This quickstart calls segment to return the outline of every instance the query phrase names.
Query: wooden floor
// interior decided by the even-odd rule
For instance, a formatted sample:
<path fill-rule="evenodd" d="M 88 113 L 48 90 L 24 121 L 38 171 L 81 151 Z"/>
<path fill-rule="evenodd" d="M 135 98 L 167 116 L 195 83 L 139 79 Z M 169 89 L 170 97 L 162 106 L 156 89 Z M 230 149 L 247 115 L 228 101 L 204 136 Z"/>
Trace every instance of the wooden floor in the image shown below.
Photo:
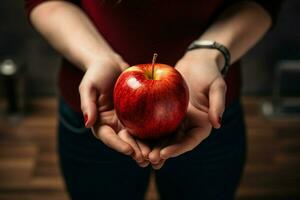
<path fill-rule="evenodd" d="M 56 144 L 55 138 L 56 118 L 56 103 L 55 99 L 41 99 L 33 101 L 32 107 L 35 108 L 22 119 L 0 117 L 0 200 L 64 200 L 68 199 L 67 195 L 65 191 L 58 167 L 57 156 L 55 152 Z M 237 196 L 237 200 L 293 200 L 300 199 L 300 118 L 276 117 L 270 118 L 266 118 L 260 114 L 260 106 L 261 98 L 247 97 L 244 101 L 246 113 L 246 119 L 248 126 L 248 140 L 249 144 L 248 161 L 242 183 L 239 189 Z M 155 200 L 158 198 L 152 178 L 146 197 L 147 200 Z"/>

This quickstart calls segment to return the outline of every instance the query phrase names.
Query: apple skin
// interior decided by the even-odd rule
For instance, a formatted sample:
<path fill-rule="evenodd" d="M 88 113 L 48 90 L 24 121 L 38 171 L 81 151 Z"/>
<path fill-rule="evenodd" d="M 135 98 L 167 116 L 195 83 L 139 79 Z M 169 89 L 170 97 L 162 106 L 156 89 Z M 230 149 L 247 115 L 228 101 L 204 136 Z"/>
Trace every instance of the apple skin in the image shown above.
<path fill-rule="evenodd" d="M 178 127 L 185 116 L 189 100 L 188 88 L 181 74 L 173 67 L 163 64 L 158 63 L 154 65 L 154 80 L 152 77 L 152 64 L 142 64 L 130 67 L 121 74 L 117 80 L 114 89 L 114 107 L 119 120 L 129 131 L 136 138 L 147 140 L 152 140 L 164 137 L 174 132 Z"/>

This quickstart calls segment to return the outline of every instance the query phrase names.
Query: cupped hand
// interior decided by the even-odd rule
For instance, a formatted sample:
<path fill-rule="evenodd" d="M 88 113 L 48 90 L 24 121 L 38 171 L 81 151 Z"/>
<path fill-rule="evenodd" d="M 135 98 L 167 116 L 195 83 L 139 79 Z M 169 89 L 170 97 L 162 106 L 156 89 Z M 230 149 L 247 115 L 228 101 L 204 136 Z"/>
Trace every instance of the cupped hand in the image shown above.
<path fill-rule="evenodd" d="M 79 87 L 79 91 L 81 100 L 81 109 L 83 113 L 85 121 L 85 126 L 92 129 L 93 135 L 109 147 L 119 152 L 132 157 L 140 166 L 145 167 L 150 163 L 145 159 L 150 151 L 149 147 L 141 141 L 134 139 L 122 125 L 116 115 L 113 105 L 113 95 L 114 83 L 123 70 L 127 68 L 128 64 L 118 55 L 114 54 L 103 58 L 91 63 L 88 67 L 82 80 Z"/>
<path fill-rule="evenodd" d="M 208 137 L 211 131 L 212 127 L 217 128 L 221 128 L 221 118 L 225 108 L 225 104 L 226 84 L 220 72 L 219 66 L 220 64 L 216 56 L 213 54 L 215 50 L 208 50 L 201 49 L 188 52 L 176 65 L 175 68 L 179 71 L 186 81 L 189 88 L 190 100 L 185 119 L 181 125 L 177 133 L 173 135 L 169 138 L 163 141 L 152 150 L 149 155 L 149 158 L 153 168 L 158 169 L 162 167 L 166 159 L 178 156 L 190 151 L 200 144 L 204 139 Z"/>

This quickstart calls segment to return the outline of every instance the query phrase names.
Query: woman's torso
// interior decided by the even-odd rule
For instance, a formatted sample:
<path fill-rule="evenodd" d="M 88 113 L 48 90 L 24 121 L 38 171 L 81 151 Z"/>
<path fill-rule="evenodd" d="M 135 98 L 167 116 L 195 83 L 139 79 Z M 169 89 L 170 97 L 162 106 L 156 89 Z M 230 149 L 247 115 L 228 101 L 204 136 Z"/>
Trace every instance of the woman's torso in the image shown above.
<path fill-rule="evenodd" d="M 122 56 L 125 61 L 132 65 L 140 63 L 150 63 L 154 51 L 159 54 L 158 62 L 168 64 L 172 66 L 183 56 L 187 47 L 193 40 L 197 39 L 216 18 L 225 5 L 224 1 L 220 0 L 209 1 L 199 0 L 175 0 L 171 1 L 147 0 L 143 1 L 137 0 L 123 0 L 119 1 L 115 0 L 73 0 L 88 16 L 102 35 L 113 49 Z M 78 86 L 84 73 L 78 69 L 66 60 L 64 60 L 60 71 L 59 86 L 61 94 L 74 110 L 80 112 L 80 100 L 78 92 Z M 239 65 L 238 63 L 231 67 L 226 78 L 226 82 L 228 87 L 227 98 L 227 105 L 239 96 L 240 75 L 239 74 Z"/>

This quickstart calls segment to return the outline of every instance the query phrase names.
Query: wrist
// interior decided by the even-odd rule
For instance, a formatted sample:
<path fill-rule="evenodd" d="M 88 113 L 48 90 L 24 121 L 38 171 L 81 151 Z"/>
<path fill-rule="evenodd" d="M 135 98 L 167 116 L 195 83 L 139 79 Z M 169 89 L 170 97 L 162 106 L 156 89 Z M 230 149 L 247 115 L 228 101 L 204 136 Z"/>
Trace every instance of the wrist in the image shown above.
<path fill-rule="evenodd" d="M 229 50 L 223 45 L 215 41 L 209 40 L 199 40 L 201 39 L 193 41 L 189 46 L 188 45 L 187 51 L 189 51 L 197 49 L 211 49 L 218 50 L 224 57 L 224 65 L 221 69 L 221 67 L 219 64 L 222 62 L 220 57 L 219 56 L 215 57 L 217 58 L 216 62 L 218 63 L 218 68 L 222 70 L 221 71 L 222 76 L 225 76 L 228 70 L 230 63 L 231 56 Z M 217 55 L 219 54 L 214 54 Z"/>
<path fill-rule="evenodd" d="M 202 61 L 209 62 L 214 62 L 219 71 L 221 72 L 224 66 L 225 62 L 224 56 L 223 56 L 221 52 L 215 49 L 206 49 L 202 48 L 204 49 L 196 49 L 189 51 L 186 52 L 184 56 L 185 58 L 194 59 L 198 59 Z"/>
<path fill-rule="evenodd" d="M 121 57 L 117 54 L 113 52 L 111 53 L 101 54 L 101 56 L 95 56 L 95 57 L 88 60 L 84 65 L 85 70 L 89 69 L 88 68 L 101 65 L 102 66 L 112 67 L 117 70 L 122 71 L 123 71 L 122 61 L 123 61 Z"/>

